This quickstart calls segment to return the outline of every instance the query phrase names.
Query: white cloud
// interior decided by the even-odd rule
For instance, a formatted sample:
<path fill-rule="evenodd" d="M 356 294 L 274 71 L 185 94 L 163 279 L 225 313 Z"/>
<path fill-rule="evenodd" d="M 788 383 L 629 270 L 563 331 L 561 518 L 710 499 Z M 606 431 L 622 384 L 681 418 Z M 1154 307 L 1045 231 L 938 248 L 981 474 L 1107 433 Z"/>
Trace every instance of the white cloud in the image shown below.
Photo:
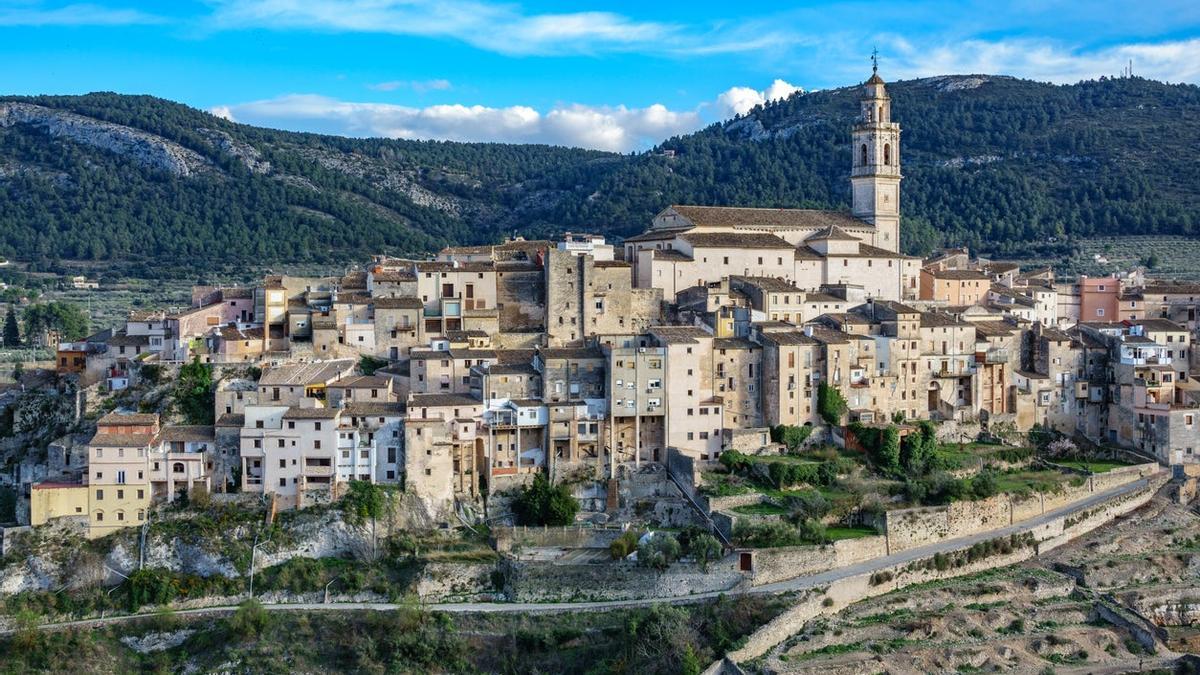
<path fill-rule="evenodd" d="M 452 89 L 452 84 L 447 79 L 434 79 L 421 81 L 415 80 L 406 81 L 404 80 L 394 80 L 371 84 L 366 85 L 368 89 L 387 92 L 405 88 L 409 88 L 418 93 L 422 93 L 435 90 L 440 91 Z"/>
<path fill-rule="evenodd" d="M 1091 49 L 1067 46 L 1053 41 L 1033 39 L 1016 39 L 997 41 L 968 40 L 934 45 L 917 45 L 901 38 L 891 37 L 886 43 L 894 57 L 885 60 L 883 67 L 889 77 L 904 78 L 951 74 L 1001 74 L 1056 83 L 1070 83 L 1119 74 L 1132 58 L 1135 75 L 1172 82 L 1200 82 L 1200 62 L 1194 56 L 1200 48 L 1200 38 L 1156 43 L 1134 43 Z"/>
<path fill-rule="evenodd" d="M 217 106 L 209 110 L 215 115 L 247 124 L 351 136 L 377 136 L 408 139 L 432 139 L 476 142 L 542 143 L 622 152 L 648 148 L 669 137 L 689 133 L 713 121 L 712 112 L 724 119 L 764 102 L 783 98 L 802 89 L 778 78 L 762 92 L 748 87 L 734 87 L 721 94 L 715 101 L 702 103 L 692 110 L 672 110 L 659 102 L 642 108 L 623 106 L 560 105 L 543 113 L 530 106 L 494 107 L 456 104 L 416 107 L 370 102 L 349 102 L 314 94 L 295 94 L 241 104 Z M 412 84 L 398 81 L 396 88 Z"/>
<path fill-rule="evenodd" d="M 722 117 L 730 117 L 748 112 L 756 106 L 769 102 L 785 98 L 794 93 L 804 90 L 781 79 L 777 79 L 766 89 L 761 91 L 748 87 L 739 86 L 733 87 L 720 94 L 717 98 L 717 108 Z"/>
<path fill-rule="evenodd" d="M 110 8 L 92 4 L 73 4 L 51 7 L 39 2 L 23 2 L 0 8 L 0 26 L 109 26 L 162 23 L 163 18 L 132 9 Z"/>
<path fill-rule="evenodd" d="M 718 54 L 752 51 L 788 43 L 794 37 L 780 29 L 763 29 L 756 25 L 723 24 L 707 29 L 692 25 L 636 20 L 614 12 L 594 11 L 530 14 L 522 12 L 518 4 L 476 0 L 212 0 L 215 7 L 210 26 L 219 29 L 321 30 L 335 32 L 359 32 L 427 37 L 457 40 L 485 50 L 510 55 L 586 54 L 619 51 L 681 55 L 696 54 Z"/>
<path fill-rule="evenodd" d="M 659 104 L 641 108 L 572 105 L 557 107 L 544 114 L 528 106 L 491 107 L 476 105 L 435 105 L 421 108 L 379 103 L 347 102 L 322 96 L 297 94 L 266 100 L 214 108 L 211 113 L 246 123 L 356 136 L 379 136 L 395 138 L 554 144 L 618 151 L 625 151 L 648 146 L 666 137 L 698 129 L 702 122 L 697 111 L 675 112 Z"/>
<path fill-rule="evenodd" d="M 232 109 L 228 106 L 215 106 L 208 111 L 215 116 L 233 122 L 237 121 L 233 115 Z"/>

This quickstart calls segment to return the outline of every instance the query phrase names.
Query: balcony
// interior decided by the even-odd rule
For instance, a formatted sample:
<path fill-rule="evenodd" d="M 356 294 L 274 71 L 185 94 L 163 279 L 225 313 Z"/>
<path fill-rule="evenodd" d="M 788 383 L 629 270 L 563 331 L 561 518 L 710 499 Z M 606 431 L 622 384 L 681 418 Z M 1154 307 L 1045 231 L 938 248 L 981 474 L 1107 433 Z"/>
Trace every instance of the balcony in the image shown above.
<path fill-rule="evenodd" d="M 1003 348 L 994 348 L 989 350 L 985 353 L 984 362 L 990 364 L 1007 363 L 1010 359 L 1010 350 Z"/>

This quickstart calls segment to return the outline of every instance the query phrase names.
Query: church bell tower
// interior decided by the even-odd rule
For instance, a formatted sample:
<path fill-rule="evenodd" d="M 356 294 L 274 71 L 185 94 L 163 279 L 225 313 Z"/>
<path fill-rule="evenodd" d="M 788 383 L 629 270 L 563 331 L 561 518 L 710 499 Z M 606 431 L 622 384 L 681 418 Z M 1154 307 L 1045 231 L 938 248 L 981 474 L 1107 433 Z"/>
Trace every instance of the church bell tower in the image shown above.
<path fill-rule="evenodd" d="M 853 161 L 851 174 L 853 215 L 873 224 L 877 230 L 872 245 L 893 252 L 899 251 L 900 182 L 901 178 L 899 146 L 900 126 L 891 120 L 890 101 L 883 79 L 878 76 L 875 62 L 872 77 L 865 83 L 859 120 L 853 127 Z"/>

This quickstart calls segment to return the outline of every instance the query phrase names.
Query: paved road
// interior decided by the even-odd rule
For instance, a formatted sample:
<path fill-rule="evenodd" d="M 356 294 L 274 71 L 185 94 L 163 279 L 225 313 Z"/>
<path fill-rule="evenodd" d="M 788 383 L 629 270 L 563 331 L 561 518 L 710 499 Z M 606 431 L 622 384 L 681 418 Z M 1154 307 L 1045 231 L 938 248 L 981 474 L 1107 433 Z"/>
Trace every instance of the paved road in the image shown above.
<path fill-rule="evenodd" d="M 711 592 L 671 598 L 576 602 L 530 603 L 477 602 L 465 603 L 432 603 L 424 605 L 426 609 L 451 613 L 546 613 L 570 611 L 592 611 L 649 606 L 662 603 L 681 604 L 697 603 L 725 595 L 782 593 L 827 585 L 839 579 L 889 568 L 933 555 L 939 552 L 947 552 L 1042 525 L 1059 516 L 1088 509 L 1104 500 L 1145 487 L 1151 478 L 1146 478 L 1090 496 L 1081 502 L 1054 510 L 1017 524 L 975 535 L 948 540 L 818 574 L 760 586 L 724 592 Z M 264 608 L 271 611 L 335 611 L 358 610 L 388 611 L 408 606 L 403 604 L 334 602 L 330 603 L 308 603 L 264 604 Z M 45 624 L 40 627 L 49 630 L 103 625 L 153 616 L 149 613 Z M 236 606 L 229 605 L 207 608 L 174 610 L 176 616 L 228 614 L 236 610 Z"/>

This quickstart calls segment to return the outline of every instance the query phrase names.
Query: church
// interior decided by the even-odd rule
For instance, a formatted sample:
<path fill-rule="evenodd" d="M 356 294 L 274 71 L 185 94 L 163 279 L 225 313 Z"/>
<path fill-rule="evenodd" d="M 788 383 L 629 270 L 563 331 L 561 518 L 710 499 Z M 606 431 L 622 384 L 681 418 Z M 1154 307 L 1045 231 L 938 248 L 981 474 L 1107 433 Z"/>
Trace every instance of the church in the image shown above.
<path fill-rule="evenodd" d="M 635 287 L 660 288 L 669 299 L 685 289 L 715 282 L 733 275 L 772 277 L 785 280 L 806 291 L 819 291 L 822 286 L 844 284 L 861 286 L 866 296 L 883 300 L 917 299 L 919 291 L 920 259 L 899 253 L 900 190 L 900 125 L 892 121 L 891 102 L 884 81 L 875 70 L 864 86 L 859 119 L 854 126 L 851 175 L 852 211 L 672 205 L 655 216 L 647 232 L 624 240 L 625 259 L 633 265 Z"/>

